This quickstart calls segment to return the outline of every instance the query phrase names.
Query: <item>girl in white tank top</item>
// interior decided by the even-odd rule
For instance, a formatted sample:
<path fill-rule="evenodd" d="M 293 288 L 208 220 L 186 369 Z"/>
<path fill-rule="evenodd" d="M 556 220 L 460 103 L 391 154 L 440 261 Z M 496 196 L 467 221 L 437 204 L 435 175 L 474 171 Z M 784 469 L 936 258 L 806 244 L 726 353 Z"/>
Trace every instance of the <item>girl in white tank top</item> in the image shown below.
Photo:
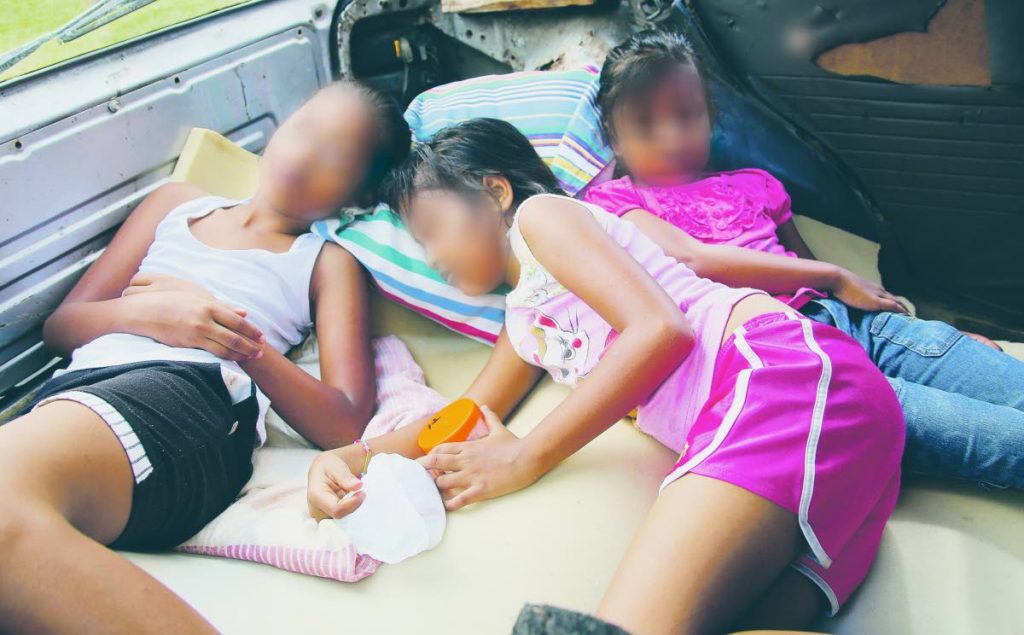
<path fill-rule="evenodd" d="M 170 212 L 157 227 L 154 240 L 140 266 L 136 281 L 177 279 L 203 288 L 218 301 L 228 306 L 244 308 L 246 322 L 263 336 L 266 346 L 282 354 L 303 341 L 312 326 L 310 303 L 310 284 L 314 268 L 324 244 L 324 238 L 310 232 L 299 235 L 287 251 L 277 252 L 260 248 L 238 249 L 220 249 L 202 242 L 192 232 L 191 224 L 218 210 L 226 214 L 246 203 L 217 197 L 201 197 L 182 204 Z M 68 368 L 56 372 L 55 376 L 80 370 L 159 360 L 214 364 L 219 364 L 225 382 L 235 402 L 245 399 L 253 390 L 252 383 L 239 364 L 233 357 L 221 357 L 207 349 L 175 346 L 145 335 L 117 332 L 100 336 L 75 350 Z M 261 407 L 256 427 L 259 438 L 264 440 L 263 417 L 270 402 L 258 387 L 254 391 Z M 128 287 L 134 292 L 151 284 Z"/>
<path fill-rule="evenodd" d="M 129 216 L 110 243 L 44 325 L 44 341 L 50 349 L 71 357 L 70 365 L 45 384 L 20 417 L 0 427 L 0 491 L 5 502 L 5 521 L 29 542 L 0 540 L 0 588 L 21 588 L 14 613 L 0 600 L 0 631 L 104 630 L 113 617 L 124 630 L 207 632 L 210 624 L 156 581 L 99 545 L 136 550 L 167 549 L 183 542 L 229 505 L 252 473 L 251 451 L 262 439 L 262 416 L 269 402 L 284 420 L 318 446 L 335 447 L 359 439 L 375 404 L 375 391 L 363 273 L 349 253 L 309 231 L 312 224 L 345 206 L 368 203 L 384 174 L 408 152 L 410 134 L 397 105 L 365 86 L 348 82 L 325 87 L 282 124 L 262 154 L 258 192 L 244 202 L 212 197 L 187 184 L 168 184 L 157 189 Z M 300 369 L 284 355 L 317 327 L 321 353 L 320 380 Z M 55 563 L 72 563 L 104 575 L 69 575 L 67 567 L 40 566 L 40 552 Z M 344 505 L 358 505 L 358 495 Z"/>

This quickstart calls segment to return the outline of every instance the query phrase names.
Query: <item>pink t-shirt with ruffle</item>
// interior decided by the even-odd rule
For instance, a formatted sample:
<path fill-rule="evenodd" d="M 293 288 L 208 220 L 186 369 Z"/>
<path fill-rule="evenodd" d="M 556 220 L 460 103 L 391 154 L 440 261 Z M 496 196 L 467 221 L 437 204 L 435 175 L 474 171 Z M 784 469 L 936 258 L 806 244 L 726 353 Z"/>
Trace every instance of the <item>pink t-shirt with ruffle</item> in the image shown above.
<path fill-rule="evenodd" d="M 645 210 L 672 224 L 703 243 L 731 245 L 791 257 L 799 257 L 783 245 L 777 235 L 778 228 L 792 219 L 791 201 L 782 183 L 765 171 L 758 169 L 742 169 L 734 171 L 718 173 L 696 181 L 668 186 L 638 186 L 627 176 L 599 184 L 586 191 L 583 199 L 619 216 L 636 209 Z M 822 293 L 809 289 L 801 289 L 793 296 L 779 297 L 797 308 L 813 297 L 823 297 Z"/>

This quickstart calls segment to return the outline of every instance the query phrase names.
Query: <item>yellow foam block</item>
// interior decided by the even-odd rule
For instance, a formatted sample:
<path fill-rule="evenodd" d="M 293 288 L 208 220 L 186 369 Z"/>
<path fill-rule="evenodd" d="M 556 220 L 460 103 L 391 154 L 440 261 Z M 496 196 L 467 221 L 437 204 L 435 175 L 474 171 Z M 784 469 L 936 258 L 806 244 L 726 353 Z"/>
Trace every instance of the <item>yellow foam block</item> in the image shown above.
<path fill-rule="evenodd" d="M 190 132 L 171 177 L 171 181 L 191 183 L 212 194 L 234 199 L 242 199 L 250 196 L 255 192 L 258 182 L 258 169 L 259 157 L 242 148 L 223 136 L 211 130 L 202 128 L 193 128 Z"/>

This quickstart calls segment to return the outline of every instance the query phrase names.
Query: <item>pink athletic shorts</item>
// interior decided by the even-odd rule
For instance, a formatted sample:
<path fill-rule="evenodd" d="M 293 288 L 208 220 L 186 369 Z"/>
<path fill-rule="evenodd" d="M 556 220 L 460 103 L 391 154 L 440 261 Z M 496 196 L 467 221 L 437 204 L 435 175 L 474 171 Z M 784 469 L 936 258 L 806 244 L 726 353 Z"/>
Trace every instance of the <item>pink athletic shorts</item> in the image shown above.
<path fill-rule="evenodd" d="M 723 346 L 716 363 L 711 392 L 688 435 L 683 454 L 662 485 L 662 489 L 688 472 L 721 480 L 746 489 L 796 514 L 809 550 L 791 565 L 823 589 L 834 615 L 863 580 L 875 556 L 885 524 L 897 502 L 905 429 L 903 413 L 891 386 L 855 341 L 836 329 L 790 313 L 772 313 L 755 318 L 736 330 Z"/>

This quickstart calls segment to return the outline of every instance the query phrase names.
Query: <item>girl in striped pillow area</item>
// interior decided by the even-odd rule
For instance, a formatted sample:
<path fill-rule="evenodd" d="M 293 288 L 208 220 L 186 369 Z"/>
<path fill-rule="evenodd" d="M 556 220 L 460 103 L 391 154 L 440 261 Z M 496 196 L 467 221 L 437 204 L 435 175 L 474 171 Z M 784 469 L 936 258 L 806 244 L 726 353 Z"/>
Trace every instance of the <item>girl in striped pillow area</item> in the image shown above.
<path fill-rule="evenodd" d="M 0 623 L 2 632 L 103 632 L 112 627 L 129 632 L 215 632 L 199 614 L 150 576 L 109 549 L 151 550 L 172 548 L 194 534 L 232 502 L 252 472 L 252 451 L 263 440 L 263 416 L 269 401 L 290 425 L 323 448 L 358 440 L 375 406 L 374 379 L 363 272 L 351 254 L 308 231 L 311 224 L 348 204 L 364 203 L 391 165 L 409 152 L 409 131 L 396 104 L 358 83 L 339 83 L 321 90 L 284 123 L 271 139 L 262 158 L 259 191 L 249 200 L 233 201 L 211 196 L 184 184 L 163 185 L 143 201 L 44 326 L 47 346 L 71 357 L 70 365 L 46 383 L 22 416 L 0 427 Z M 315 323 L 319 335 L 321 381 L 294 364 L 283 354 L 303 340 Z"/>

